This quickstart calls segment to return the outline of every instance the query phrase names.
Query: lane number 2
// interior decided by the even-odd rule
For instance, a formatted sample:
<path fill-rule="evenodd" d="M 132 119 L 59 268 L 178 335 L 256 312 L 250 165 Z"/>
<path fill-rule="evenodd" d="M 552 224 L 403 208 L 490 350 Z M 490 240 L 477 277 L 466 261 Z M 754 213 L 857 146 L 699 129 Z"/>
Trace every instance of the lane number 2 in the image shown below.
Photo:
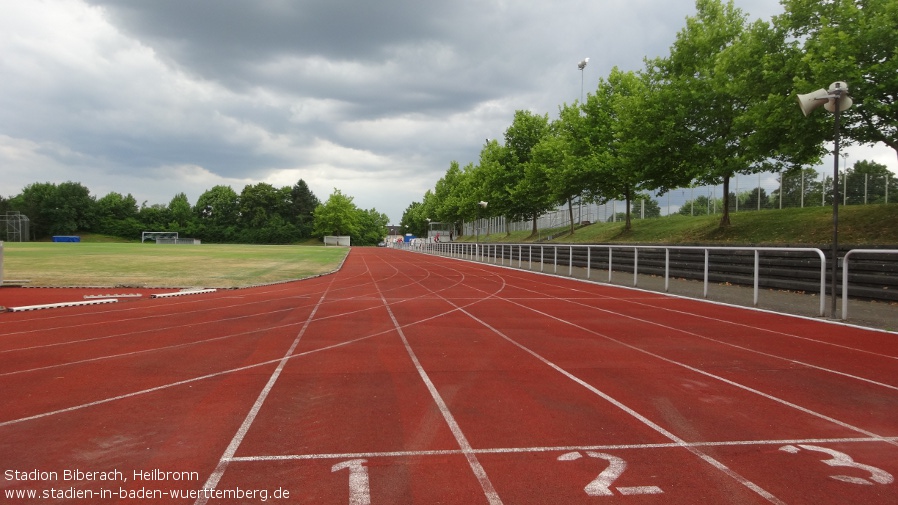
<path fill-rule="evenodd" d="M 844 475 L 830 475 L 831 478 L 844 482 L 863 485 L 886 484 L 890 484 L 894 482 L 894 477 L 889 473 L 879 468 L 872 466 L 856 462 L 847 454 L 827 448 L 812 445 L 798 444 L 798 446 L 790 445 L 781 446 L 779 450 L 792 454 L 796 454 L 802 449 L 819 452 L 829 455 L 832 459 L 820 460 L 825 464 L 832 467 L 845 467 L 854 468 L 871 474 L 868 478 L 863 478 Z"/>
<path fill-rule="evenodd" d="M 585 451 L 586 455 L 592 458 L 603 459 L 609 463 L 608 467 L 599 474 L 595 479 L 585 486 L 584 490 L 588 496 L 613 496 L 612 485 L 622 474 L 626 468 L 627 464 L 625 460 L 616 456 L 604 453 L 589 451 Z M 640 486 L 636 487 L 614 487 L 621 495 L 663 494 L 663 491 L 658 486 Z M 566 453 L 556 458 L 560 461 L 572 461 L 577 460 L 583 457 L 582 453 L 574 451 Z"/>

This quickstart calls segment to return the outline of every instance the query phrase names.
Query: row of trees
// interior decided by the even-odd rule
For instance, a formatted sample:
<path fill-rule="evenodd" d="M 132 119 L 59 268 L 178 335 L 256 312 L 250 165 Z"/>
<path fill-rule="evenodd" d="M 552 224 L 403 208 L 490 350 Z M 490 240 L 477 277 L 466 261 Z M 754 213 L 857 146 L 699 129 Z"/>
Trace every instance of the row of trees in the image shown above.
<path fill-rule="evenodd" d="M 113 192 L 96 199 L 87 187 L 77 182 L 29 184 L 19 194 L 7 199 L 0 197 L 0 214 L 17 210 L 29 218 L 31 239 L 37 240 L 54 235 L 70 235 L 82 232 L 91 232 L 131 239 L 139 238 L 142 231 L 170 231 L 206 242 L 229 243 L 286 244 L 327 235 L 349 235 L 356 245 L 374 245 L 386 235 L 388 218 L 374 209 L 362 210 L 353 203 L 353 199 L 336 189 L 326 202 L 321 203 L 304 181 L 300 180 L 291 187 L 276 188 L 266 182 L 245 186 L 239 194 L 228 186 L 218 185 L 204 192 L 192 206 L 184 192 L 176 194 L 168 204 L 139 205 L 133 196 Z"/>
<path fill-rule="evenodd" d="M 898 103 L 893 98 L 898 82 L 895 48 L 898 44 L 898 11 L 893 0 L 782 0 L 785 12 L 772 20 L 751 22 L 731 1 L 696 0 L 697 14 L 688 18 L 666 57 L 647 59 L 643 70 L 630 72 L 614 68 L 584 101 L 560 106 L 557 119 L 523 110 L 517 111 L 501 142 L 489 139 L 481 150 L 479 162 L 461 167 L 455 160 L 433 189 L 406 209 L 401 224 L 414 233 L 426 229 L 427 218 L 456 225 L 490 215 L 517 221 L 532 219 L 535 233 L 537 216 L 566 203 L 573 214 L 572 202 L 579 198 L 598 203 L 614 200 L 626 201 L 626 227 L 630 227 L 630 202 L 645 191 L 661 193 L 692 185 L 723 185 L 722 226 L 729 225 L 730 181 L 735 175 L 768 172 L 798 173 L 807 165 L 821 162 L 825 142 L 833 139 L 833 116 L 821 112 L 804 118 L 796 102 L 796 93 L 806 93 L 835 81 L 847 81 L 855 106 L 842 114 L 842 142 L 884 143 L 898 151 Z"/>

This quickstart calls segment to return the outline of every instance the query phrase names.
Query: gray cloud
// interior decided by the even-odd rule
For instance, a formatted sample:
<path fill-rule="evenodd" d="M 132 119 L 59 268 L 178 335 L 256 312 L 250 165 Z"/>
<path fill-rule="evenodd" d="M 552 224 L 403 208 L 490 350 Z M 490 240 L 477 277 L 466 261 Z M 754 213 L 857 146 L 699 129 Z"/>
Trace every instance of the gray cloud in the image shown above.
<path fill-rule="evenodd" d="M 484 138 L 500 138 L 518 108 L 554 116 L 559 105 L 580 98 L 581 74 L 575 66 L 583 56 L 592 58 L 582 74 L 586 93 L 614 66 L 638 70 L 644 57 L 664 55 L 695 6 L 692 0 L 560 1 L 517 0 L 457 1 L 386 0 L 375 2 L 320 0 L 205 1 L 161 0 L 50 0 L 7 3 L 0 23 L 0 194 L 12 195 L 31 182 L 80 180 L 99 197 L 110 191 L 134 194 L 138 201 L 165 203 L 182 190 L 193 200 L 215 184 L 229 184 L 238 192 L 247 184 L 262 182 L 290 186 L 302 177 L 322 200 L 338 187 L 362 208 L 374 208 L 398 222 L 404 209 L 438 181 L 454 159 L 463 164 L 476 161 Z M 753 18 L 767 18 L 781 11 L 778 0 L 744 0 L 736 3 Z"/>

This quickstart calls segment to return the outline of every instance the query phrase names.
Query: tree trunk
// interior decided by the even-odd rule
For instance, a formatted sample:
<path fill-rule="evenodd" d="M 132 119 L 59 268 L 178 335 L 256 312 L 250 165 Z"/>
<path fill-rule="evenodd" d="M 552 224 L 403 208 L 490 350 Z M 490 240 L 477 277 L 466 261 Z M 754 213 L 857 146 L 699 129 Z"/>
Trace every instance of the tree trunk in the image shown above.
<path fill-rule="evenodd" d="M 572 201 L 572 197 L 569 197 L 568 200 L 569 211 L 570 223 L 570 234 L 573 235 L 574 233 L 574 221 L 573 216 Z"/>
<path fill-rule="evenodd" d="M 629 186 L 625 191 L 625 230 L 630 232 L 631 228 L 631 211 L 630 213 L 631 205 L 631 196 Z"/>
<path fill-rule="evenodd" d="M 729 205 L 729 190 L 730 176 L 725 174 L 723 181 L 723 211 L 719 226 L 720 228 L 724 228 L 730 226 Z"/>

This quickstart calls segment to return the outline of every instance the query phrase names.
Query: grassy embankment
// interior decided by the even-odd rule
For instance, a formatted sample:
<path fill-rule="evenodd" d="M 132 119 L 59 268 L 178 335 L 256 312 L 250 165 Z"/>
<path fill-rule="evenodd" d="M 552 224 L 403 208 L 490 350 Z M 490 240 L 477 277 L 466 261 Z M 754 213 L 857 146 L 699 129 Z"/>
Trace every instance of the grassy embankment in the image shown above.
<path fill-rule="evenodd" d="M 832 243 L 832 209 L 827 207 L 731 213 L 731 226 L 724 229 L 719 228 L 720 215 L 694 217 L 677 215 L 641 220 L 633 219 L 631 231 L 625 231 L 623 223 L 596 223 L 578 228 L 572 236 L 566 227 L 540 231 L 540 240 L 545 241 L 549 235 L 552 243 L 589 243 L 738 245 L 759 246 L 780 245 L 828 248 Z M 883 246 L 898 246 L 898 205 L 839 206 L 839 245 L 846 247 Z M 488 242 L 536 242 L 529 230 L 520 232 L 481 234 L 480 240 Z M 459 240 L 474 241 L 474 236 L 464 236 Z"/>

